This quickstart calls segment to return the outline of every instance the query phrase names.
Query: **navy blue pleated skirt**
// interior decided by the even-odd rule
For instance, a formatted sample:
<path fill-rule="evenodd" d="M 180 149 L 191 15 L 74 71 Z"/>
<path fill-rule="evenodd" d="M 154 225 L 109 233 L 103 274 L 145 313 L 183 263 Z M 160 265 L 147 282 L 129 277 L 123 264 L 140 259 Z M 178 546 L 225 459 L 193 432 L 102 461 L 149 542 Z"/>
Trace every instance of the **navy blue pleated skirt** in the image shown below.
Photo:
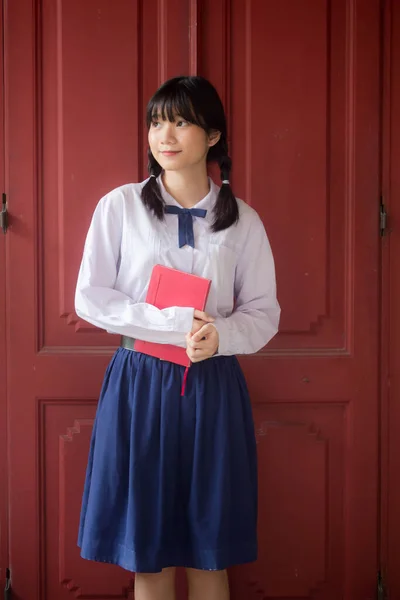
<path fill-rule="evenodd" d="M 132 572 L 160 572 L 164 567 L 179 566 L 210 570 L 220 570 L 232 565 L 255 561 L 257 554 L 256 524 L 257 518 L 257 468 L 254 426 L 246 383 L 237 359 L 233 357 L 217 357 L 195 364 L 190 368 L 184 397 L 180 396 L 184 368 L 120 347 L 114 355 L 106 372 L 93 430 L 82 504 L 78 543 L 83 558 L 119 565 Z"/>

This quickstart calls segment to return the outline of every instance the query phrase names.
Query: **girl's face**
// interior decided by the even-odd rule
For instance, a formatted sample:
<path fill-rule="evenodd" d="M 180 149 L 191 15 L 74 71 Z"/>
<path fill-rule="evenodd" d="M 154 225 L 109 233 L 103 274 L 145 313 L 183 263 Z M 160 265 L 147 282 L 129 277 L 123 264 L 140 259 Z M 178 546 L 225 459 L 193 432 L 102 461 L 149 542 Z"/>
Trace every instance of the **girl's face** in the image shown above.
<path fill-rule="evenodd" d="M 148 139 L 151 151 L 154 157 L 160 165 L 166 171 L 176 171 L 194 167 L 205 162 L 209 148 L 217 143 L 220 137 L 220 132 L 214 132 L 209 135 L 200 127 L 194 124 L 188 122 L 176 115 L 173 123 L 168 120 L 164 120 L 160 117 L 154 118 L 150 126 L 148 135 Z"/>

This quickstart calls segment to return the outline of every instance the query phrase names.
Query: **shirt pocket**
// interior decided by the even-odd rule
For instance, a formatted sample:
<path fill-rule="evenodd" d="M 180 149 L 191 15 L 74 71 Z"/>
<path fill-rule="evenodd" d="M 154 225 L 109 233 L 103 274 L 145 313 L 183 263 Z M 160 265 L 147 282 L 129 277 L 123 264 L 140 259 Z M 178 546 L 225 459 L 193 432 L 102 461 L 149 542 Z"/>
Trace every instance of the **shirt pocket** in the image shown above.
<path fill-rule="evenodd" d="M 215 305 L 216 311 L 219 315 L 226 317 L 232 313 L 234 304 L 235 277 L 237 261 L 237 255 L 235 251 L 227 246 L 215 243 L 211 240 L 209 245 L 208 260 L 208 273 L 204 276 L 208 276 L 212 281 L 210 293 L 210 302 Z"/>
<path fill-rule="evenodd" d="M 158 239 L 154 230 L 149 227 L 141 227 L 143 228 L 127 232 L 123 237 L 121 249 L 120 262 L 118 275 L 116 289 L 123 289 L 136 303 L 145 302 L 148 287 L 153 267 L 157 264 L 158 244 Z M 129 281 L 129 290 L 125 289 L 127 285 Z"/>

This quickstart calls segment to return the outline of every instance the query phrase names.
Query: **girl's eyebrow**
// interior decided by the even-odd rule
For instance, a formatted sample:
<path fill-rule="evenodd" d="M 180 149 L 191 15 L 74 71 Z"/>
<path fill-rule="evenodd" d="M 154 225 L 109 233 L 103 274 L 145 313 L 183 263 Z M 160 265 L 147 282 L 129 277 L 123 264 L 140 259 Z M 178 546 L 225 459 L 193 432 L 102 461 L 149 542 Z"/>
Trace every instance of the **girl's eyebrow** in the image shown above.
<path fill-rule="evenodd" d="M 154 120 L 168 120 L 167 116 L 163 117 L 161 113 L 154 113 L 151 118 Z M 174 115 L 175 120 L 177 117 L 178 119 L 178 115 Z"/>
<path fill-rule="evenodd" d="M 169 120 L 167 117 L 164 119 L 160 113 L 156 113 L 152 115 L 151 119 L 153 120 Z M 186 119 L 177 113 L 175 114 L 174 115 L 174 121 L 179 120 L 186 120 Z"/>

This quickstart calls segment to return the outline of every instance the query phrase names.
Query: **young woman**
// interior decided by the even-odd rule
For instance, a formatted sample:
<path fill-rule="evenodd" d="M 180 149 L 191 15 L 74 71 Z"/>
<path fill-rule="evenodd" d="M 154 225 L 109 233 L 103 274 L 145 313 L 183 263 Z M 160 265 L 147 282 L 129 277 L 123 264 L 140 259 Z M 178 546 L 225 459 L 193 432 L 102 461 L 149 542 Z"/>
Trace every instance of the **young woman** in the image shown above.
<path fill-rule="evenodd" d="M 83 320 L 124 337 L 107 370 L 95 419 L 84 491 L 78 544 L 85 559 L 117 564 L 135 573 L 135 600 L 174 600 L 174 567 L 187 567 L 190 600 L 225 600 L 229 598 L 226 567 L 256 560 L 257 482 L 256 445 L 248 390 L 235 355 L 256 353 L 277 333 L 280 311 L 276 296 L 274 261 L 263 224 L 255 211 L 233 195 L 229 182 L 231 163 L 228 153 L 226 122 L 223 106 L 214 87 L 202 77 L 178 77 L 165 82 L 150 101 L 147 110 L 150 178 L 141 183 L 124 185 L 103 196 L 95 210 L 86 241 L 76 292 L 76 312 Z M 161 311 L 144 302 L 153 265 L 160 264 L 212 280 L 206 312 L 176 306 Z M 191 361 L 184 397 L 180 392 L 184 368 L 134 351 L 134 339 L 184 346 Z M 221 169 L 221 189 L 207 175 L 207 162 L 216 161 Z"/>

